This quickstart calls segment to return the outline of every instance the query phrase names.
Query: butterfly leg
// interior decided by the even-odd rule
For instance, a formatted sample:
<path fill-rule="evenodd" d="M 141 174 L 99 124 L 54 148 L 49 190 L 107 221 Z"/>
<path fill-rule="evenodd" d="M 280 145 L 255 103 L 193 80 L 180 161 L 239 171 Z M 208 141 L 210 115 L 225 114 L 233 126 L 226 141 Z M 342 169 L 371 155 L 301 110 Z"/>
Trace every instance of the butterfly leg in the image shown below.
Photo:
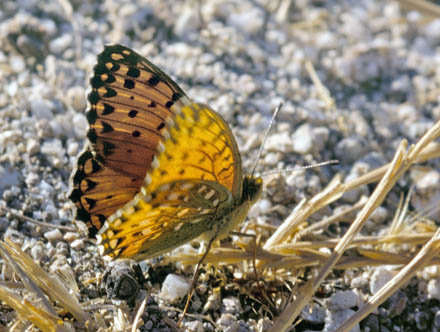
<path fill-rule="evenodd" d="M 204 261 L 211 248 L 213 243 L 217 237 L 216 233 L 209 241 L 205 251 L 203 255 L 199 261 L 197 265 L 194 273 L 190 290 L 188 294 L 186 304 L 177 324 L 179 328 L 181 324 L 183 320 L 183 319 L 189 308 L 190 302 L 196 286 L 198 279 L 200 271 L 200 268 Z"/>

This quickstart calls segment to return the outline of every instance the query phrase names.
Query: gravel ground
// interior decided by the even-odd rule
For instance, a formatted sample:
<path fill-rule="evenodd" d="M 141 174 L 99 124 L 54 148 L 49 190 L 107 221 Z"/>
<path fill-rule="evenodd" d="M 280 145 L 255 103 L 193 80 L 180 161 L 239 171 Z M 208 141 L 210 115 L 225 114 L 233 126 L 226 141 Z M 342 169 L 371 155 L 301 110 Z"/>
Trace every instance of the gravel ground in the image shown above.
<path fill-rule="evenodd" d="M 222 115 L 230 125 L 240 146 L 245 170 L 251 169 L 273 110 L 281 102 L 285 103 L 267 142 L 257 170 L 261 172 L 338 159 L 340 165 L 302 172 L 267 177 L 263 197 L 250 214 L 257 222 L 279 225 L 301 199 L 312 196 L 324 188 L 337 172 L 346 180 L 353 179 L 391 160 L 398 145 L 403 138 L 414 144 L 440 117 L 439 97 L 440 81 L 440 20 L 432 20 L 414 11 L 403 11 L 395 1 L 262 1 L 189 1 L 77 1 L 2 0 L 0 6 L 0 206 L 16 209 L 25 215 L 51 224 L 73 226 L 73 205 L 67 198 L 70 174 L 84 143 L 87 126 L 85 115 L 87 82 L 98 55 L 106 44 L 120 43 L 137 50 L 175 79 L 191 99 L 208 104 Z M 92 241 L 86 239 L 81 231 L 67 231 L 38 226 L 3 213 L 0 218 L 1 238 L 12 237 L 47 270 L 53 272 L 60 268 L 72 270 L 80 286 L 83 300 L 93 297 L 94 287 L 84 287 L 84 281 L 104 272 L 106 265 L 98 255 Z M 359 325 L 361 331 L 440 331 L 440 280 L 436 270 L 418 277 Z M 347 317 L 374 289 L 374 285 L 390 277 L 390 269 L 367 269 L 363 271 L 339 272 L 324 289 L 325 297 L 317 295 L 318 313 L 314 317 L 306 311 L 295 331 L 331 330 L 340 315 Z M 364 234 L 373 234 L 390 224 L 400 196 L 415 185 L 410 208 L 439 222 L 440 212 L 436 205 L 440 197 L 440 165 L 435 161 L 409 173 L 398 184 L 364 230 Z M 214 315 L 218 329 L 228 331 L 263 331 L 271 320 L 270 316 L 243 315 L 244 308 L 238 297 L 223 298 Z M 329 89 L 334 105 L 325 101 L 306 69 L 307 60 L 313 65 L 323 85 Z M 374 187 L 364 186 L 345 195 L 336 206 L 352 205 L 363 195 L 368 195 Z M 160 322 L 145 316 L 143 331 L 165 331 Z M 213 331 L 215 326 L 205 321 L 191 327 L 197 331 Z M 0 323 L 5 325 L 14 317 L 3 306 Z M 350 303 L 333 311 L 331 301 L 338 302 L 338 295 Z M 165 266 L 158 274 L 176 271 L 176 267 Z M 318 217 L 331 214 L 335 206 L 322 212 Z M 4 267 L 1 277 L 7 279 Z"/>

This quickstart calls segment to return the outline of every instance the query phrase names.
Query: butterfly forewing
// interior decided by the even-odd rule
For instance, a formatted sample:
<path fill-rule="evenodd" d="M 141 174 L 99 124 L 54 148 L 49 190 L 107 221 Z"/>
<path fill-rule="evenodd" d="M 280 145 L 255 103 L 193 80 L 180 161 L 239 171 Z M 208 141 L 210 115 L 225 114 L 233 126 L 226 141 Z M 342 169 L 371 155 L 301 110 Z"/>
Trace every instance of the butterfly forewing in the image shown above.
<path fill-rule="evenodd" d="M 208 107 L 204 105 L 193 103 L 183 107 L 181 113 L 174 119 L 175 125 L 169 128 L 170 138 L 163 142 L 163 152 L 157 156 L 157 167 L 150 172 L 148 176 L 151 181 L 145 189 L 148 193 L 153 191 L 162 184 L 185 179 L 197 179 L 214 181 L 224 186 L 236 197 L 241 197 L 242 177 L 241 161 L 237 145 L 228 126 L 221 117 Z"/>
<path fill-rule="evenodd" d="M 87 135 L 89 142 L 79 158 L 77 167 L 73 174 L 70 195 L 77 207 L 77 218 L 87 223 L 92 237 L 102 226 L 104 221 L 117 210 L 130 201 L 139 190 L 147 172 L 151 167 L 152 160 L 158 149 L 159 142 L 163 141 L 163 131 L 175 115 L 176 111 L 188 100 L 184 93 L 165 73 L 135 52 L 120 45 L 108 46 L 98 57 L 98 62 L 94 69 L 94 74 L 90 81 L 91 89 L 88 98 L 90 105 L 86 114 L 90 127 Z"/>

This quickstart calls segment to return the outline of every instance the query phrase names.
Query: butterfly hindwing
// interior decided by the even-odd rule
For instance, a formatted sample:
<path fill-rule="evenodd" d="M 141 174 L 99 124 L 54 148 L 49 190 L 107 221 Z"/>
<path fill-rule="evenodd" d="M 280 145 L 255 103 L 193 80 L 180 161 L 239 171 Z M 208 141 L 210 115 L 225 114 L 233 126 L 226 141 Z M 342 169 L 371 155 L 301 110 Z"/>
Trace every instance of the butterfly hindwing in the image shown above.
<path fill-rule="evenodd" d="M 230 192 L 223 186 L 215 182 L 200 180 L 183 180 L 161 185 L 158 189 L 147 196 L 140 194 L 130 203 L 125 206 L 120 215 L 116 214 L 111 217 L 111 221 L 106 226 L 100 236 L 100 243 L 104 255 L 121 258 L 135 257 L 137 259 L 146 259 L 170 250 L 201 235 L 208 230 L 215 232 L 215 227 L 219 226 L 218 218 L 223 216 L 219 212 L 232 205 L 233 199 Z"/>

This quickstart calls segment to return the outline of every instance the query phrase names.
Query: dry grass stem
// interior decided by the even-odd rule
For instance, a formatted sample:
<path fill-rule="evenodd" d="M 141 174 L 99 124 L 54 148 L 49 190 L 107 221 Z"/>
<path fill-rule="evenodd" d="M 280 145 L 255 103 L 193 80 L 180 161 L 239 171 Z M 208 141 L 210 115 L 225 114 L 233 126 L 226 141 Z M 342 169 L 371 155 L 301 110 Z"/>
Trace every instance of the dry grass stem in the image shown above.
<path fill-rule="evenodd" d="M 305 67 L 307 71 L 317 90 L 318 94 L 321 99 L 325 104 L 327 110 L 333 110 L 335 107 L 335 102 L 331 95 L 329 91 L 325 85 L 323 85 L 314 68 L 312 63 L 310 60 L 306 60 L 305 65 Z"/>
<path fill-rule="evenodd" d="M 295 236 L 297 240 L 306 236 L 312 233 L 317 230 L 321 230 L 336 222 L 340 221 L 344 216 L 349 214 L 363 207 L 368 199 L 363 195 L 358 202 L 352 206 L 338 213 L 319 222 L 317 222 L 298 232 Z"/>
<path fill-rule="evenodd" d="M 406 153 L 407 141 L 402 141 L 397 150 L 394 158 L 386 170 L 381 180 L 363 208 L 357 216 L 355 220 L 341 240 L 337 244 L 325 265 L 318 273 L 317 277 L 307 283 L 305 289 L 308 291 L 300 294 L 296 300 L 289 303 L 283 312 L 275 322 L 270 331 L 285 331 L 289 328 L 308 301 L 310 301 L 314 292 L 342 256 L 343 252 L 347 249 L 367 219 L 371 214 L 383 201 L 396 182 L 408 169 L 412 165 L 422 159 L 421 154 L 428 145 L 439 136 L 440 130 L 440 122 L 438 122 L 422 137 L 416 145 L 411 146 Z"/>
<path fill-rule="evenodd" d="M 0 254 L 5 261 L 14 271 L 20 278 L 31 296 L 28 300 L 24 300 L 4 286 L 0 287 L 0 298 L 17 311 L 20 319 L 26 320 L 38 327 L 43 331 L 47 332 L 52 331 L 63 332 L 73 331 L 69 324 L 64 324 L 63 320 L 58 315 L 51 303 L 47 300 L 46 295 L 68 308 L 74 317 L 79 321 L 85 323 L 88 317 L 82 310 L 76 301 L 58 281 L 50 276 L 36 264 L 13 242 L 7 240 L 7 243 L 0 242 Z M 30 298 L 35 298 L 33 302 L 30 302 Z"/>
<path fill-rule="evenodd" d="M 363 307 L 339 327 L 337 331 L 343 332 L 350 331 L 353 327 L 381 304 L 402 286 L 408 282 L 411 277 L 415 275 L 415 273 L 424 267 L 430 262 L 432 258 L 440 252 L 440 228 L 431 239 L 425 245 L 411 262 L 407 265 L 394 277 L 387 283 L 368 301 L 367 305 Z"/>
<path fill-rule="evenodd" d="M 433 2 L 425 0 L 401 0 L 399 1 L 404 9 L 412 11 L 417 11 L 424 15 L 422 16 L 427 19 L 434 19 L 438 17 L 440 17 L 440 6 Z"/>
<path fill-rule="evenodd" d="M 72 227 L 60 225 L 57 225 L 49 223 L 42 222 L 24 215 L 21 213 L 13 209 L 6 207 L 0 206 L 0 211 L 2 210 L 6 213 L 8 213 L 19 220 L 29 222 L 38 225 L 42 227 L 45 227 L 53 229 L 54 228 L 66 231 L 74 232 L 78 231 L 77 229 Z"/>
<path fill-rule="evenodd" d="M 340 181 L 339 177 L 335 177 L 325 189 L 308 201 L 302 201 L 286 219 L 266 242 L 263 247 L 266 250 L 270 250 L 273 246 L 283 242 L 297 230 L 298 225 L 307 220 L 312 214 L 341 197 L 345 190 L 345 186 Z"/>

